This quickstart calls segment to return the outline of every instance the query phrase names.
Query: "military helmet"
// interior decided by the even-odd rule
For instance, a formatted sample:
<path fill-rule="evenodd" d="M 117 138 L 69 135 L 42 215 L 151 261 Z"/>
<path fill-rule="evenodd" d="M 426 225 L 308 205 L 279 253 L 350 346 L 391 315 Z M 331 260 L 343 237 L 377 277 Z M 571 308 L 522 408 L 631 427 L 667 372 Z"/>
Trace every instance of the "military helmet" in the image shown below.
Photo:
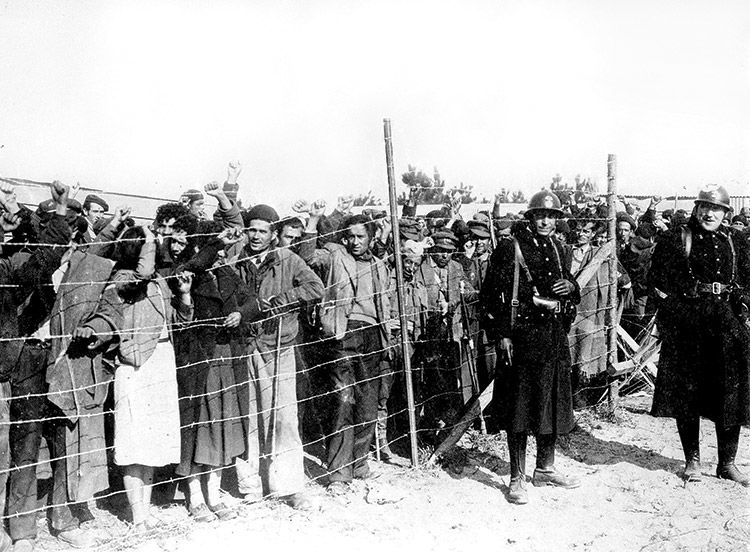
<path fill-rule="evenodd" d="M 730 210 L 732 209 L 730 202 L 730 197 L 726 189 L 722 186 L 715 184 L 708 184 L 700 190 L 695 201 L 696 204 L 701 203 L 706 203 L 718 206 Z"/>
<path fill-rule="evenodd" d="M 525 215 L 529 218 L 533 212 L 533 211 L 542 210 L 555 212 L 558 216 L 564 216 L 560 200 L 553 192 L 546 190 L 541 190 L 533 195 L 530 200 Z"/>

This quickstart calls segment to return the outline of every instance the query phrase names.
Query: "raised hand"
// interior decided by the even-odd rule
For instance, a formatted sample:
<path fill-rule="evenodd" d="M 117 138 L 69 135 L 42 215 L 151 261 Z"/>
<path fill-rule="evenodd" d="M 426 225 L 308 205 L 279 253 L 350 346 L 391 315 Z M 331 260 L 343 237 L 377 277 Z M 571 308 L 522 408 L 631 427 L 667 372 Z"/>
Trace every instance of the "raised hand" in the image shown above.
<path fill-rule="evenodd" d="M 64 184 L 59 181 L 55 181 L 50 184 L 50 188 L 51 196 L 57 205 L 64 205 L 67 209 L 67 202 L 70 190 L 68 186 Z"/>
<path fill-rule="evenodd" d="M 354 203 L 355 198 L 354 195 L 348 194 L 350 195 L 339 196 L 337 206 L 337 211 L 344 213 L 349 213 Z"/>
<path fill-rule="evenodd" d="M 0 203 L 5 209 L 7 211 L 11 213 L 15 213 L 20 210 L 16 199 L 15 188 L 11 184 L 4 182 L 0 182 Z"/>
<path fill-rule="evenodd" d="M 239 176 L 242 170 L 242 167 L 239 161 L 232 161 L 228 163 L 227 174 L 227 182 L 231 184 L 236 183 Z"/>
<path fill-rule="evenodd" d="M 5 211 L 0 218 L 0 227 L 3 232 L 11 232 L 18 228 L 21 222 L 21 218 L 16 214 Z"/>
<path fill-rule="evenodd" d="M 326 200 L 319 199 L 312 203 L 311 207 L 309 212 L 311 217 L 320 217 L 324 214 L 326 207 Z"/>
<path fill-rule="evenodd" d="M 227 246 L 234 244 L 240 241 L 243 236 L 243 232 L 241 228 L 226 228 L 217 236 L 219 240 L 221 240 L 224 245 Z"/>
<path fill-rule="evenodd" d="M 311 211 L 312 207 L 309 201 L 302 199 L 295 201 L 292 206 L 293 211 L 303 214 Z"/>
<path fill-rule="evenodd" d="M 120 225 L 124 220 L 128 218 L 131 212 L 131 208 L 128 206 L 117 206 L 115 209 L 111 224 L 116 227 Z"/>
<path fill-rule="evenodd" d="M 215 181 L 211 181 L 213 182 L 208 183 L 204 186 L 204 190 L 206 194 L 214 197 L 218 197 L 221 195 L 226 195 L 219 183 Z"/>

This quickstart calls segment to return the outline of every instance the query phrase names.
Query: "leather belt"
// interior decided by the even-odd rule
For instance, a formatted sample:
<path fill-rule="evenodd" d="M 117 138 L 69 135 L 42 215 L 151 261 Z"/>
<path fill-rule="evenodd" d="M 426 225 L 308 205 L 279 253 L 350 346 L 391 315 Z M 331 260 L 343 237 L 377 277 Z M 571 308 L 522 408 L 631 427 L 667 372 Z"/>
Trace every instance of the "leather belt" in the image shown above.
<path fill-rule="evenodd" d="M 715 295 L 721 295 L 730 291 L 730 285 L 719 283 L 721 282 L 713 282 L 709 283 L 697 283 L 696 288 L 697 293 L 705 293 Z"/>

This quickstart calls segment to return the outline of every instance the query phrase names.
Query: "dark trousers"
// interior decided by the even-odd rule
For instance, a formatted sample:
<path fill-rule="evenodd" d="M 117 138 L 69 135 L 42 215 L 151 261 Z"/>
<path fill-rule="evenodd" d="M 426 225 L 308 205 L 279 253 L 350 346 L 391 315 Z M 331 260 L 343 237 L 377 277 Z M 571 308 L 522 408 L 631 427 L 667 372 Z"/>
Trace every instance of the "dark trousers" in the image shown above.
<path fill-rule="evenodd" d="M 378 327 L 351 321 L 348 326 L 346 335 L 336 347 L 335 353 L 337 361 L 332 364 L 329 372 L 335 398 L 332 433 L 328 441 L 327 459 L 330 482 L 339 481 L 350 482 L 352 478 L 366 475 L 369 471 L 367 456 L 374 436 L 375 424 L 377 419 L 380 363 L 382 357 L 380 336 Z"/>
<path fill-rule="evenodd" d="M 42 436 L 46 440 L 51 460 L 66 456 L 66 419 L 38 421 L 47 417 L 60 418 L 63 413 L 43 396 L 24 397 L 25 395 L 46 393 L 47 386 L 45 379 L 49 349 L 27 344 L 22 351 L 19 361 L 18 370 L 11 387 L 13 396 L 10 410 L 11 424 L 10 436 L 12 468 L 8 492 L 8 509 L 10 535 L 14 541 L 21 539 L 35 539 L 37 534 L 36 523 L 38 504 L 37 465 Z M 79 526 L 79 521 L 74 515 L 68 502 L 66 461 L 52 460 L 53 484 L 51 498 L 50 524 L 53 530 L 57 532 L 73 529 Z"/>

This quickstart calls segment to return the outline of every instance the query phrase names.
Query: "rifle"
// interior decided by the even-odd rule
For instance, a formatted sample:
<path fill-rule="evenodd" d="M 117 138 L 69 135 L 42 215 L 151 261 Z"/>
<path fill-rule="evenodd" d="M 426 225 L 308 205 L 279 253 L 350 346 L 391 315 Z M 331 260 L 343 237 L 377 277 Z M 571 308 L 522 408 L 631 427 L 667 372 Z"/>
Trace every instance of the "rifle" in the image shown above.
<path fill-rule="evenodd" d="M 462 340 L 466 346 L 466 353 L 472 388 L 472 393 L 473 397 L 478 397 L 480 390 L 476 369 L 474 353 L 475 349 L 473 340 L 471 336 L 468 309 L 465 298 L 465 284 L 463 280 L 460 283 L 460 301 L 462 326 L 463 331 Z M 480 424 L 480 428 L 482 435 L 487 433 L 485 421 L 481 409 L 479 413 Z"/>

